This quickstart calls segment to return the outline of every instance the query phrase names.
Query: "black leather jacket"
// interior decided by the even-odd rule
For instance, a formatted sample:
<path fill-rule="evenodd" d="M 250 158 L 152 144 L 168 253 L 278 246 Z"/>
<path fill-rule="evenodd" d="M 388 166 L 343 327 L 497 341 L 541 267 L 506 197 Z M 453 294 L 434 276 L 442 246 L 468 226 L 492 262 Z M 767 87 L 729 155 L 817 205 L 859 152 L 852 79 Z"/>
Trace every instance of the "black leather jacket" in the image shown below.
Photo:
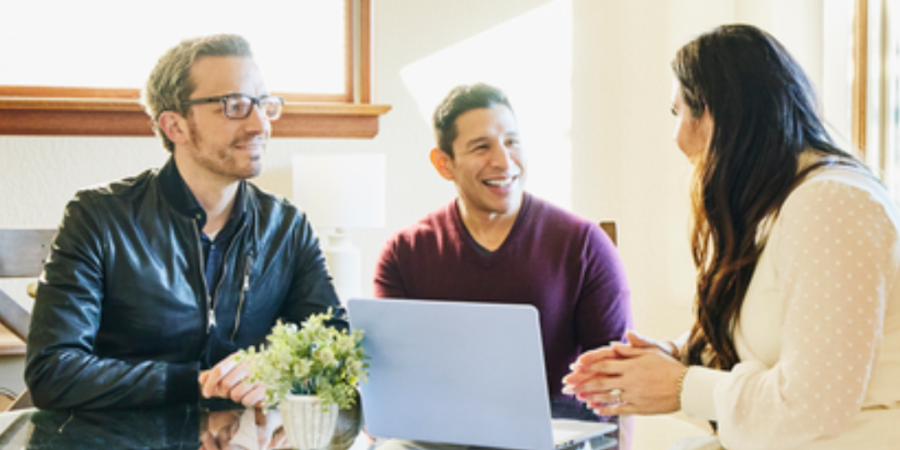
<path fill-rule="evenodd" d="M 215 292 L 207 293 L 200 236 L 204 216 L 188 209 L 185 195 L 193 199 L 172 159 L 163 167 L 106 186 L 82 191 L 69 203 L 38 288 L 28 340 L 25 378 L 36 406 L 45 409 L 79 408 L 84 409 L 142 407 L 197 402 L 199 395 L 198 374 L 238 349 L 262 343 L 277 319 L 299 323 L 309 315 L 335 308 L 336 326 L 347 327 L 316 238 L 305 215 L 283 199 L 266 193 L 245 181 L 235 202 L 243 202 L 244 215 L 226 254 L 221 278 Z M 215 326 L 210 323 L 209 304 L 214 303 Z"/>

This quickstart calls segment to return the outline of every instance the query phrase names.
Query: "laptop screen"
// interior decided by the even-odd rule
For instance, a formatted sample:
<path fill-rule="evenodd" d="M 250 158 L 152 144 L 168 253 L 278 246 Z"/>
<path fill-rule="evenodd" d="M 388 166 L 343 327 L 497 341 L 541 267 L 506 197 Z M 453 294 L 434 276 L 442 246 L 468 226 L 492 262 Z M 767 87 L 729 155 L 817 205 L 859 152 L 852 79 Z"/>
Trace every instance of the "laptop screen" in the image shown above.
<path fill-rule="evenodd" d="M 373 436 L 445 443 L 520 449 L 546 450 L 553 448 L 550 413 L 537 309 L 532 306 L 464 302 L 377 299 L 350 299 L 348 303 L 351 327 L 364 330 L 363 346 L 370 357 L 369 382 L 361 384 L 362 404 L 368 430 Z"/>

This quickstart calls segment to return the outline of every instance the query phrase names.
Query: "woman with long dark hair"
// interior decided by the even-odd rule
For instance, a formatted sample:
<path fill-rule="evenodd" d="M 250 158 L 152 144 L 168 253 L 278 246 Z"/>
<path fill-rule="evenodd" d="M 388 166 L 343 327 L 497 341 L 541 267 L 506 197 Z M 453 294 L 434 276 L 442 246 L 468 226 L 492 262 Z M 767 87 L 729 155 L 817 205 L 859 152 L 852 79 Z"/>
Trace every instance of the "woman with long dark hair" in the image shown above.
<path fill-rule="evenodd" d="M 900 214 L 882 185 L 860 161 L 834 145 L 817 115 L 812 88 L 798 64 L 775 38 L 750 25 L 727 25 L 705 33 L 680 49 L 672 64 L 675 77 L 672 111 L 677 117 L 676 143 L 696 166 L 692 189 L 692 253 L 697 272 L 696 320 L 690 332 L 677 342 L 657 342 L 629 333 L 629 343 L 584 353 L 565 380 L 567 390 L 603 415 L 667 413 L 682 410 L 691 416 L 709 420 L 716 426 L 719 441 L 726 449 L 889 449 L 900 443 Z"/>

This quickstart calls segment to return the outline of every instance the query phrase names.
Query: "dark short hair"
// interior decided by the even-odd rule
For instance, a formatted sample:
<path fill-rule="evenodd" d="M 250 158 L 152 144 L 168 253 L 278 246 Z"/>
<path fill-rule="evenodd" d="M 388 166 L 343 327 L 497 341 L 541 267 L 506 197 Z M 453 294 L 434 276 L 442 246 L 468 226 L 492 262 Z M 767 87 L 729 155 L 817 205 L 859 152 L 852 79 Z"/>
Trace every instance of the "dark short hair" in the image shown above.
<path fill-rule="evenodd" d="M 490 108 L 496 105 L 506 106 L 512 112 L 513 110 L 505 94 L 499 89 L 484 83 L 478 83 L 469 85 L 461 85 L 454 87 L 437 107 L 433 116 L 433 124 L 438 148 L 452 158 L 453 154 L 452 146 L 458 134 L 456 120 L 461 114 L 474 109 Z"/>

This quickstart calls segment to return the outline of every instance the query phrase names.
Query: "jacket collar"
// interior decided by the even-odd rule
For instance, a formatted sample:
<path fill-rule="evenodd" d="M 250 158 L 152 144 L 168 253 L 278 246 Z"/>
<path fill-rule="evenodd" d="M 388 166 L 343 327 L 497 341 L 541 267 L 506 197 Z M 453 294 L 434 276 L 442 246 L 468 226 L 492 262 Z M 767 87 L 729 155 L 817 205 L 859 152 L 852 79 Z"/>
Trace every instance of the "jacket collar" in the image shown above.
<path fill-rule="evenodd" d="M 158 178 L 161 191 L 166 200 L 175 210 L 184 215 L 197 220 L 201 230 L 205 226 L 206 218 L 206 213 L 192 192 L 186 184 L 177 167 L 174 157 L 170 157 L 166 164 L 160 169 Z M 229 226 L 232 222 L 239 223 L 246 211 L 247 196 L 246 181 L 242 180 L 239 184 L 235 201 L 229 216 Z"/>

